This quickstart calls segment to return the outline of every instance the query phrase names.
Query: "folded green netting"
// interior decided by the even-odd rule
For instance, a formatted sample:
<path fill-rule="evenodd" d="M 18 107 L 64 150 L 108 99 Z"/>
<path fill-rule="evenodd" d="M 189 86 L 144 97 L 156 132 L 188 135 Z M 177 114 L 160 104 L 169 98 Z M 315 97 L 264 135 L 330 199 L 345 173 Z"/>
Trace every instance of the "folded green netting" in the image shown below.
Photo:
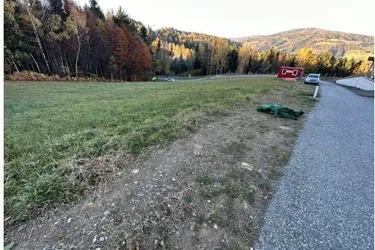
<path fill-rule="evenodd" d="M 290 108 L 275 104 L 261 104 L 257 110 L 257 111 L 261 112 L 265 112 L 273 114 L 273 115 L 285 118 L 288 118 L 296 120 L 304 113 L 303 111 L 298 109 L 296 110 Z"/>

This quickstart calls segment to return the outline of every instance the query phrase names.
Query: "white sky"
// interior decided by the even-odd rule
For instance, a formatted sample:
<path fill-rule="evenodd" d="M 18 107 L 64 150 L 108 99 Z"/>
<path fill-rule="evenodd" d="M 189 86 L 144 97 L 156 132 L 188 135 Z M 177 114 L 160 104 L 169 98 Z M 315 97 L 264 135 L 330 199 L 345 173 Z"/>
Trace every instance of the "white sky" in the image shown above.
<path fill-rule="evenodd" d="M 297 28 L 318 28 L 370 35 L 375 36 L 374 7 L 375 0 L 316 0 L 312 1 L 296 0 L 222 0 L 160 0 L 156 1 L 148 0 L 97 0 L 104 12 L 111 9 L 115 11 L 121 5 L 132 18 L 152 27 L 152 28 L 171 27 L 186 31 L 192 31 L 226 37 L 238 37 L 252 35 L 266 35 Z M 88 0 L 76 0 L 81 4 L 88 3 Z"/>

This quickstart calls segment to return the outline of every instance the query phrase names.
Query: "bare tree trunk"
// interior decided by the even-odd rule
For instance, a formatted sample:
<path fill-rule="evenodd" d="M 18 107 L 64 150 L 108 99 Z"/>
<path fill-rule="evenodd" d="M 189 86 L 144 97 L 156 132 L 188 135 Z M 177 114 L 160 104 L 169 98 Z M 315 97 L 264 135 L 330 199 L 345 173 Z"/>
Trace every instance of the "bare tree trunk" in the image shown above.
<path fill-rule="evenodd" d="M 41 73 L 39 66 L 37 62 L 33 56 L 31 52 L 30 55 L 34 62 L 37 68 L 39 73 Z"/>
<path fill-rule="evenodd" d="M 20 72 L 15 62 L 12 60 L 13 64 L 15 68 L 18 73 Z"/>
<path fill-rule="evenodd" d="M 81 46 L 80 38 L 79 36 L 79 32 L 77 32 L 77 33 L 78 49 L 76 57 L 75 64 L 76 78 L 78 78 L 78 62 Z"/>
<path fill-rule="evenodd" d="M 25 5 L 30 19 L 30 21 L 32 25 L 35 37 L 40 50 L 41 50 L 43 58 L 44 58 L 45 63 L 47 67 L 48 73 L 50 73 L 50 67 L 47 59 L 44 52 L 40 39 L 38 34 L 37 29 L 33 20 L 30 9 L 29 8 L 27 1 L 25 1 Z"/>
<path fill-rule="evenodd" d="M 61 63 L 60 70 L 62 66 L 63 68 L 64 66 L 64 64 L 62 56 L 61 51 L 59 52 L 60 56 Z"/>

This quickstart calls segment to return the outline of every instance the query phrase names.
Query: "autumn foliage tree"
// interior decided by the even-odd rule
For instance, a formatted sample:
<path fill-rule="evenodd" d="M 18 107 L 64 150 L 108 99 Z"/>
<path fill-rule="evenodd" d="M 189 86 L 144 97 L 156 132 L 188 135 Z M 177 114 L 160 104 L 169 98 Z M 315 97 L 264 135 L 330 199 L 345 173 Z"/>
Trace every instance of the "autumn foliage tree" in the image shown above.
<path fill-rule="evenodd" d="M 148 80 L 152 69 L 151 62 L 151 53 L 144 41 L 148 39 L 148 31 L 143 24 L 134 21 L 120 8 L 116 15 L 110 14 L 104 15 L 96 0 L 89 0 L 89 6 L 81 7 L 71 0 L 49 0 L 43 3 L 39 0 L 30 1 L 21 1 L 5 0 L 5 19 L 6 27 L 5 32 L 6 36 L 5 45 L 5 69 L 8 74 L 18 71 L 29 70 L 52 75 L 58 74 L 62 77 L 93 77 L 110 78 L 114 80 Z"/>
<path fill-rule="evenodd" d="M 125 33 L 129 32 L 123 27 L 116 27 L 114 37 L 114 47 L 113 54 L 116 60 L 117 67 L 118 71 L 118 75 L 119 79 L 126 79 L 126 71 L 125 67 L 127 62 L 128 57 L 129 41 L 128 39 L 129 35 Z"/>

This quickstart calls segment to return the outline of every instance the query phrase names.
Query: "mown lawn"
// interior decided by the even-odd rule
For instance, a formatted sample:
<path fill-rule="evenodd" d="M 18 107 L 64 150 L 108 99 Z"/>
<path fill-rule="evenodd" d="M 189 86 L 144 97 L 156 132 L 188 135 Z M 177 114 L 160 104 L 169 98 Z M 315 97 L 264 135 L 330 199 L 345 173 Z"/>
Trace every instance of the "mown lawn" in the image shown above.
<path fill-rule="evenodd" d="M 5 84 L 5 144 L 5 217 L 9 225 L 21 222 L 36 216 L 46 209 L 60 203 L 67 203 L 80 197 L 90 185 L 94 187 L 97 183 L 95 174 L 88 180 L 72 179 L 71 171 L 74 160 L 81 159 L 90 159 L 105 155 L 114 155 L 125 152 L 136 156 L 151 146 L 164 145 L 193 131 L 200 125 L 225 114 L 237 105 L 250 104 L 257 96 L 271 92 L 288 92 L 291 98 L 307 99 L 306 95 L 312 94 L 312 88 L 306 86 L 296 87 L 294 83 L 280 81 L 269 77 L 255 77 L 217 80 L 177 81 L 173 83 L 104 83 L 54 82 L 47 83 L 11 82 Z"/>

